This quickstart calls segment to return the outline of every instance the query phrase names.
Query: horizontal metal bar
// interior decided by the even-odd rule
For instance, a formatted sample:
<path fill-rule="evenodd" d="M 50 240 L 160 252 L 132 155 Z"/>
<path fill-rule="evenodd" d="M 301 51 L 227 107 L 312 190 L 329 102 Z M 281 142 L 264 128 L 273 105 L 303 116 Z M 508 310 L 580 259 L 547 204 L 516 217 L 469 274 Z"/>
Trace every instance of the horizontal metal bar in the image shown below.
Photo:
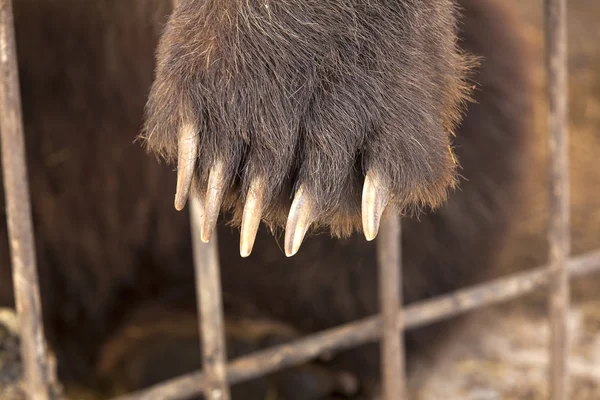
<path fill-rule="evenodd" d="M 301 339 L 254 353 L 237 359 L 227 364 L 227 380 L 229 384 L 240 383 L 285 368 L 301 364 L 315 358 L 328 351 L 343 350 L 377 340 L 381 334 L 381 321 L 379 316 L 364 319 L 321 332 L 309 335 Z M 430 324 L 475 309 L 509 300 L 530 292 L 548 283 L 550 269 L 546 266 L 513 275 L 408 306 L 404 308 L 404 325 L 407 329 Z M 138 392 L 113 399 L 115 400 L 185 399 L 201 393 L 209 384 L 202 371 L 187 374 Z M 600 272 L 600 251 L 595 251 L 570 259 L 568 264 L 570 278 L 587 275 L 596 272 Z"/>

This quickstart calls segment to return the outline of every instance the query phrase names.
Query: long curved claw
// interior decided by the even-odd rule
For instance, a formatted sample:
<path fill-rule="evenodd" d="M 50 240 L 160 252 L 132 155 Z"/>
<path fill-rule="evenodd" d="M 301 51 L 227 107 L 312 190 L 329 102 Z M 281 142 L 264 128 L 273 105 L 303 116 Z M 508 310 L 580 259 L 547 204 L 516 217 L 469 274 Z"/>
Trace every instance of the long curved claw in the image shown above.
<path fill-rule="evenodd" d="M 177 179 L 176 191 L 174 203 L 176 210 L 181 211 L 185 206 L 188 199 L 193 178 L 199 142 L 198 133 L 192 124 L 184 124 L 181 128 L 179 133 L 178 148 L 178 156 Z"/>
<path fill-rule="evenodd" d="M 302 185 L 297 191 L 289 213 L 286 228 L 284 246 L 285 252 L 287 257 L 291 257 L 297 253 L 301 245 L 305 235 L 310 225 L 314 220 L 314 206 L 311 198 L 305 191 Z"/>
<path fill-rule="evenodd" d="M 368 241 L 372 241 L 377 235 L 379 228 L 382 215 L 389 200 L 388 191 L 385 189 L 377 175 L 371 172 L 368 172 L 365 179 L 362 197 L 362 221 L 364 234 L 367 240 Z"/>
<path fill-rule="evenodd" d="M 205 202 L 204 201 L 205 211 L 201 229 L 201 239 L 204 243 L 208 243 L 215 229 L 226 185 L 227 179 L 225 175 L 225 165 L 222 161 L 218 161 L 210 170 Z"/>
<path fill-rule="evenodd" d="M 240 253 L 241 257 L 248 257 L 252 250 L 261 218 L 263 203 L 265 187 L 262 179 L 255 179 L 251 184 L 248 192 L 242 218 L 240 245 Z"/>

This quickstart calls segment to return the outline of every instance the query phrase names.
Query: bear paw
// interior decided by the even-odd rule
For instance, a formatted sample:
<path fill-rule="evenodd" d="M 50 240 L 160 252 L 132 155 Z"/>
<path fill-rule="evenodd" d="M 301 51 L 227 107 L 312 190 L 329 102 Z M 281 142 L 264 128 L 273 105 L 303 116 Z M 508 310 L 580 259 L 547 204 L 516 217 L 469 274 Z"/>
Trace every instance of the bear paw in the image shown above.
<path fill-rule="evenodd" d="M 191 189 L 204 206 L 201 240 L 209 241 L 220 211 L 230 211 L 230 221 L 241 228 L 241 256 L 249 256 L 260 221 L 272 228 L 285 228 L 285 255 L 296 254 L 308 229 L 324 227 L 336 236 L 346 236 L 361 229 L 369 241 L 375 237 L 385 208 L 400 213 L 442 203 L 455 183 L 455 162 L 450 145 L 451 134 L 458 121 L 467 92 L 465 81 L 468 59 L 456 45 L 456 21 L 452 1 L 348 1 L 330 0 L 274 2 L 268 0 L 232 1 L 187 0 L 174 10 L 159 44 L 156 75 L 149 98 L 143 137 L 148 148 L 170 161 L 177 160 L 178 172 L 175 207 L 182 210 Z"/>

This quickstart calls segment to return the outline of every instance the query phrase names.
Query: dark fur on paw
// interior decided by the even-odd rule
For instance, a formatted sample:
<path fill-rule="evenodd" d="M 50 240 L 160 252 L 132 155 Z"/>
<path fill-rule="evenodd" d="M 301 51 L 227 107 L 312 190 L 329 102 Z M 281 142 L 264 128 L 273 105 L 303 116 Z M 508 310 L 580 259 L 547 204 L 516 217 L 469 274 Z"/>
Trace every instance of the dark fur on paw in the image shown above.
<path fill-rule="evenodd" d="M 453 1 L 321 0 L 292 1 L 240 0 L 215 1 L 187 0 L 174 11 L 159 44 L 156 76 L 147 105 L 147 121 L 143 136 L 148 148 L 170 161 L 178 160 L 178 183 L 175 206 L 182 209 L 192 185 L 203 205 L 202 239 L 208 241 L 220 210 L 230 211 L 233 224 L 242 226 L 242 255 L 249 255 L 260 219 L 273 229 L 286 227 L 286 254 L 295 254 L 309 226 L 329 228 L 333 235 L 344 236 L 362 228 L 370 241 L 376 235 L 381 214 L 386 207 L 399 212 L 440 204 L 455 183 L 455 163 L 450 146 L 450 134 L 459 121 L 466 94 L 465 76 L 470 62 L 456 44 L 456 12 Z"/>

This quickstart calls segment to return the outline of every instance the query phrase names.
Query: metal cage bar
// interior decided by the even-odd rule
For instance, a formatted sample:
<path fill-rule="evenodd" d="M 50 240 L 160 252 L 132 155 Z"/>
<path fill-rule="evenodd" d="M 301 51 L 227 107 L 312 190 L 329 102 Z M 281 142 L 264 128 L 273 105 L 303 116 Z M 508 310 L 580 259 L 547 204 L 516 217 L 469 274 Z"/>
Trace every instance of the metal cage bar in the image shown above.
<path fill-rule="evenodd" d="M 377 341 L 381 334 L 382 323 L 379 316 L 374 316 L 310 335 L 301 339 L 238 358 L 227 365 L 227 380 L 229 384 L 244 382 L 285 368 L 301 364 L 311 360 L 326 352 L 349 349 L 370 342 Z M 436 322 L 476 309 L 510 300 L 531 292 L 548 284 L 550 277 L 549 266 L 542 266 L 530 271 L 513 274 L 508 277 L 495 280 L 407 306 L 404 310 L 404 329 L 415 328 Z M 201 371 L 190 373 L 129 395 L 119 397 L 112 400 L 148 400 L 157 399 L 170 400 L 181 399 L 200 394 L 207 384 L 205 374 Z M 568 270 L 570 278 L 585 276 L 600 271 L 600 250 L 570 259 L 568 263 Z"/>
<path fill-rule="evenodd" d="M 49 400 L 50 396 L 49 385 L 50 373 L 47 355 L 47 348 L 43 332 L 43 323 L 37 271 L 35 248 L 27 174 L 22 116 L 13 15 L 12 0 L 0 0 L 0 128 L 2 165 L 10 246 L 14 292 L 21 339 L 21 354 L 24 367 L 25 391 L 30 399 Z"/>
<path fill-rule="evenodd" d="M 225 374 L 226 353 L 222 302 L 217 237 L 216 232 L 209 243 L 203 243 L 200 238 L 200 219 L 203 212 L 203 206 L 197 198 L 193 197 L 190 200 L 190 217 L 196 278 L 196 292 L 199 315 L 199 329 L 202 348 L 203 370 L 209 384 L 203 389 L 206 400 L 229 400 L 230 396 Z"/>
<path fill-rule="evenodd" d="M 405 359 L 403 332 L 402 285 L 401 221 L 398 216 L 387 213 L 382 221 L 377 242 L 377 260 L 379 268 L 379 286 L 382 327 L 381 345 L 382 389 L 384 400 L 397 400 L 406 399 L 406 379 L 404 371 Z"/>
<path fill-rule="evenodd" d="M 550 277 L 549 292 L 550 356 L 549 391 L 551 400 L 566 400 L 568 396 L 569 375 L 567 366 L 568 352 L 568 342 L 567 315 L 570 301 L 567 262 L 570 249 L 569 181 L 568 136 L 568 100 L 567 63 L 566 0 L 545 0 L 546 62 L 548 85 L 549 124 L 550 186 L 550 222 L 548 234 L 549 244 Z"/>

